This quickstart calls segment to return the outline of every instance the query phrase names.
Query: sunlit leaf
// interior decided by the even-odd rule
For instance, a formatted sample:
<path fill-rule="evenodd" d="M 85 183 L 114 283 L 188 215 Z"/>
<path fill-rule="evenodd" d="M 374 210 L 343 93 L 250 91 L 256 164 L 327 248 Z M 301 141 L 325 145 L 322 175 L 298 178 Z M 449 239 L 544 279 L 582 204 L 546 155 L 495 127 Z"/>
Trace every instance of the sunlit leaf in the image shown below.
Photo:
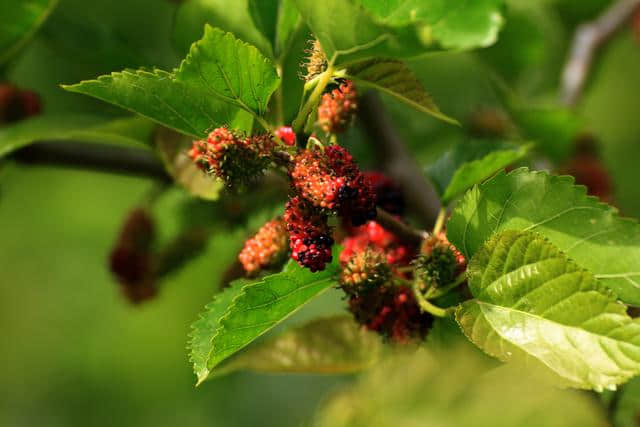
<path fill-rule="evenodd" d="M 456 318 L 469 339 L 489 354 L 502 360 L 537 361 L 551 370 L 572 386 L 600 390 L 614 388 L 640 372 L 640 320 L 635 320 L 628 316 L 624 305 L 616 301 L 614 296 L 588 271 L 581 268 L 547 240 L 536 233 L 510 230 L 497 234 L 478 250 L 471 260 L 467 269 L 469 287 L 475 299 L 461 304 L 456 313 Z"/>
<path fill-rule="evenodd" d="M 357 63 L 350 66 L 347 71 L 347 78 L 353 80 L 360 86 L 371 88 L 387 94 L 407 104 L 413 108 L 449 123 L 458 123 L 457 121 L 443 114 L 412 71 L 402 61 L 382 60 L 372 60 Z"/>
<path fill-rule="evenodd" d="M 220 362 L 240 350 L 291 315 L 310 300 L 336 283 L 334 277 L 338 270 L 338 247 L 334 251 L 334 261 L 321 272 L 311 273 L 308 269 L 304 269 L 292 260 L 286 265 L 283 272 L 264 277 L 258 281 L 233 283 L 231 288 L 207 307 L 200 320 L 193 324 L 194 330 L 190 344 L 192 359 L 194 363 L 194 370 L 200 383 L 206 380 Z"/>
<path fill-rule="evenodd" d="M 261 115 L 265 112 L 269 98 L 279 84 L 279 78 L 274 67 L 256 48 L 237 39 L 231 34 L 207 26 L 202 40 L 194 43 L 188 56 L 174 73 L 157 70 L 150 72 L 141 70 L 116 73 L 70 86 L 63 86 L 67 90 L 92 96 L 146 116 L 168 127 L 193 136 L 202 137 L 212 128 L 223 125 L 246 131 L 251 130 L 252 119 L 249 113 Z"/>
<path fill-rule="evenodd" d="M 474 255 L 484 242 L 494 234 L 509 229 L 534 231 L 543 235 L 582 267 L 588 269 L 606 286 L 613 290 L 623 302 L 640 305 L 640 227 L 636 221 L 619 217 L 616 209 L 600 202 L 594 197 L 587 196 L 585 187 L 574 185 L 573 178 L 566 176 L 552 176 L 544 172 L 532 172 L 522 167 L 508 174 L 501 172 L 486 182 L 468 191 L 454 211 L 447 226 L 448 239 L 469 258 Z"/>

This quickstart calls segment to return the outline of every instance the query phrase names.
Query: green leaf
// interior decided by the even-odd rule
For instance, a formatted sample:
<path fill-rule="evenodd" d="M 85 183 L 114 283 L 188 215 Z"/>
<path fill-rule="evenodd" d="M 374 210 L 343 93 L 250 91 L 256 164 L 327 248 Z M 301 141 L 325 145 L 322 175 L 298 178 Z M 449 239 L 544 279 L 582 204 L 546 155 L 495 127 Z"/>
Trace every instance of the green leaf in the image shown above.
<path fill-rule="evenodd" d="M 226 33 L 206 25 L 204 38 L 193 45 L 188 56 L 174 73 L 157 70 L 152 72 L 141 70 L 116 73 L 70 86 L 62 86 L 67 90 L 89 95 L 141 114 L 165 126 L 196 137 L 202 137 L 212 128 L 224 125 L 247 132 L 251 129 L 252 119 L 248 113 L 259 115 L 264 114 L 270 96 L 279 84 L 279 79 L 273 66 L 256 48 L 246 44 Z"/>
<path fill-rule="evenodd" d="M 167 170 L 174 180 L 187 190 L 191 194 L 206 200 L 216 200 L 224 187 L 224 183 L 205 173 L 196 166 L 188 155 L 187 151 L 191 145 L 191 139 L 188 137 L 166 128 L 160 127 L 155 134 L 155 143 L 157 151 Z"/>
<path fill-rule="evenodd" d="M 91 96 L 137 113 L 165 126 L 198 138 L 205 136 L 210 129 L 227 124 L 232 128 L 247 130 L 251 128 L 252 118 L 248 113 L 209 95 L 203 90 L 196 90 L 177 80 L 173 74 L 158 70 L 151 72 L 142 70 L 134 71 L 127 70 L 69 86 L 62 86 L 66 90 Z"/>
<path fill-rule="evenodd" d="M 551 176 L 544 172 L 534 172 L 521 168 L 506 174 L 501 172 L 483 184 L 470 190 L 455 209 L 447 225 L 447 237 L 468 258 L 474 255 L 481 245 L 494 234 L 508 229 L 536 231 L 546 237 L 580 266 L 589 270 L 606 286 L 613 290 L 624 303 L 640 305 L 640 226 L 633 220 L 621 218 L 615 208 L 599 202 L 596 198 L 587 196 L 585 187 L 574 185 L 573 178 L 566 176 Z"/>
<path fill-rule="evenodd" d="M 507 144 L 501 144 L 497 142 L 483 143 L 458 144 L 454 149 L 447 151 L 433 166 L 428 169 L 429 174 L 442 192 L 442 203 L 447 204 L 474 185 L 480 183 L 505 167 L 525 157 L 532 145 L 517 146 L 513 145 L 509 149 Z"/>
<path fill-rule="evenodd" d="M 350 66 L 347 72 L 347 77 L 361 86 L 368 87 L 385 93 L 407 104 L 417 110 L 449 123 L 458 124 L 456 120 L 443 114 L 409 67 L 401 61 L 385 60 L 376 59 L 357 63 Z"/>
<path fill-rule="evenodd" d="M 614 425 L 617 427 L 637 427 L 640 414 L 640 377 L 636 377 L 627 383 L 618 393 L 621 393 L 618 399 L 613 416 Z"/>
<path fill-rule="evenodd" d="M 200 320 L 193 324 L 194 330 L 190 344 L 192 360 L 199 384 L 206 380 L 219 363 L 241 349 L 284 320 L 313 298 L 337 283 L 334 278 L 339 269 L 338 258 L 339 249 L 336 245 L 334 249 L 334 261 L 323 271 L 314 273 L 302 268 L 292 260 L 286 265 L 283 272 L 265 277 L 257 281 L 251 282 L 244 281 L 232 284 L 232 296 L 222 296 L 207 307 Z"/>
<path fill-rule="evenodd" d="M 154 124 L 142 118 L 131 118 L 115 119 L 98 116 L 74 114 L 75 115 L 47 115 L 37 116 L 0 129 L 0 158 L 16 150 L 35 142 L 62 140 L 85 142 L 93 142 L 128 146 L 147 147 Z"/>
<path fill-rule="evenodd" d="M 614 296 L 588 271 L 581 268 L 551 243 L 537 233 L 509 230 L 493 236 L 472 258 L 467 269 L 469 288 L 476 299 L 463 303 L 456 312 L 456 318 L 468 338 L 490 355 L 506 361 L 536 359 L 573 386 L 598 390 L 611 389 L 640 373 L 640 320 L 634 320 L 626 314 L 626 307 L 616 301 Z"/>
<path fill-rule="evenodd" d="M 270 43 L 274 43 L 276 36 L 276 31 L 279 9 L 279 0 L 248 0 L 248 7 L 251 18 L 256 27 Z"/>
<path fill-rule="evenodd" d="M 265 113 L 270 96 L 279 85 L 280 80 L 273 64 L 254 47 L 237 39 L 232 34 L 206 25 L 204 38 L 193 45 L 189 54 L 176 72 L 176 79 L 184 83 L 195 90 L 202 90 L 210 95 L 235 104 L 241 108 L 261 115 Z"/>
<path fill-rule="evenodd" d="M 471 2 L 464 0 L 389 0 L 385 1 L 373 0 L 362 0 L 362 4 L 382 22 L 389 25 L 398 26 L 406 25 L 410 23 L 416 24 L 424 43 L 428 45 L 435 43 L 446 49 L 466 49 L 489 46 L 495 42 L 499 31 L 503 23 L 502 8 L 503 0 L 476 0 Z"/>
<path fill-rule="evenodd" d="M 307 373 L 340 374 L 352 373 L 367 369 L 379 360 L 382 347 L 378 336 L 360 327 L 351 316 L 333 316 L 335 317 L 314 320 L 302 326 L 289 330 L 262 343 L 249 347 L 246 352 L 240 353 L 218 368 L 217 375 L 229 373 L 238 370 L 247 370 L 272 373 Z"/>
<path fill-rule="evenodd" d="M 243 288 L 248 282 L 240 280 L 235 282 L 229 287 L 214 297 L 213 301 L 205 306 L 205 311 L 196 322 L 192 323 L 189 343 L 190 355 L 190 359 L 193 365 L 194 371 L 198 378 L 198 382 L 204 381 L 209 374 L 209 357 L 212 350 L 212 341 L 221 327 L 220 321 L 231 304 L 234 299 L 243 291 Z"/>
<path fill-rule="evenodd" d="M 275 46 L 276 56 L 280 58 L 288 53 L 291 45 L 294 41 L 294 37 L 301 21 L 300 16 L 293 0 L 280 0 L 279 5 L 275 39 Z"/>
<path fill-rule="evenodd" d="M 3 1 L 2 10 L 0 14 L 0 64 L 4 63 L 24 46 L 50 14 L 57 4 L 58 0 L 7 0 Z"/>
<path fill-rule="evenodd" d="M 294 0 L 300 14 L 322 46 L 329 59 L 336 57 L 335 65 L 339 64 L 378 57 L 401 58 L 417 55 L 423 51 L 423 47 L 412 26 L 397 28 L 377 22 L 371 14 L 367 11 L 355 0 L 325 0 L 321 2 L 314 0 Z"/>
<path fill-rule="evenodd" d="M 602 413 L 590 396 L 570 390 L 561 390 L 545 384 L 533 377 L 525 376 L 522 371 L 495 370 L 487 372 L 492 366 L 483 358 L 465 348 L 456 347 L 436 357 L 421 350 L 398 355 L 377 365 L 344 391 L 332 397 L 317 413 L 315 427 L 406 427 L 429 426 L 450 427 L 469 426 L 516 427 L 543 427 L 567 425 L 586 426 L 601 426 L 606 424 Z"/>
<path fill-rule="evenodd" d="M 187 0 L 179 7 L 176 13 L 174 28 L 174 38 L 181 52 L 187 52 L 192 43 L 201 37 L 201 29 L 207 24 L 234 34 L 237 38 L 255 46 L 267 57 L 273 58 L 273 52 L 270 40 L 260 29 L 254 19 L 250 6 L 251 0 Z M 264 4 L 272 5 L 272 0 L 264 0 Z"/>

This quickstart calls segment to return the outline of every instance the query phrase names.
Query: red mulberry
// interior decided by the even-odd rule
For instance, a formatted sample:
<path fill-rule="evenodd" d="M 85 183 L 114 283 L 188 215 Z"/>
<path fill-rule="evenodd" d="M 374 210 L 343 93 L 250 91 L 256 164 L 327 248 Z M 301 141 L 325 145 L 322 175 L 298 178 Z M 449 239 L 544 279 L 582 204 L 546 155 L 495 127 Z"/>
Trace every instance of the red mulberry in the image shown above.
<path fill-rule="evenodd" d="M 296 142 L 296 135 L 291 126 L 282 126 L 274 132 L 274 135 L 281 139 L 285 145 L 291 146 L 295 146 Z"/>
<path fill-rule="evenodd" d="M 139 303 L 154 296 L 156 291 L 153 268 L 154 261 L 151 250 L 154 237 L 154 226 L 153 221 L 146 210 L 136 209 L 129 215 L 124 224 L 117 241 L 110 255 L 110 269 L 117 278 L 126 297 L 133 303 Z"/>
<path fill-rule="evenodd" d="M 392 266 L 407 266 L 414 251 L 401 243 L 392 233 L 386 230 L 375 221 L 369 221 L 368 223 L 353 230 L 353 236 L 347 237 L 342 243 L 344 248 L 340 256 L 340 261 L 346 263 L 356 253 L 363 251 L 369 246 L 377 249 L 386 255 L 387 263 Z"/>
<path fill-rule="evenodd" d="M 364 325 L 369 329 L 375 331 L 395 342 L 405 343 L 412 339 L 422 339 L 427 333 L 432 323 L 432 316 L 427 313 L 422 313 L 410 288 L 403 286 L 382 286 L 373 289 L 371 292 L 363 293 L 350 297 L 349 302 L 349 308 L 357 322 Z"/>
<path fill-rule="evenodd" d="M 363 173 L 371 185 L 372 186 L 376 201 L 376 205 L 388 212 L 395 215 L 404 215 L 405 203 L 401 189 L 387 176 L 379 172 L 372 171 L 368 171 Z"/>
<path fill-rule="evenodd" d="M 300 197 L 294 197 L 286 205 L 284 218 L 286 222 L 289 235 L 290 248 L 292 252 L 291 256 L 295 260 L 302 266 L 308 268 L 313 272 L 323 270 L 326 264 L 332 261 L 331 248 L 334 242 L 331 236 L 331 229 L 327 222 L 327 216 L 318 211 L 319 210 Z"/>
<path fill-rule="evenodd" d="M 375 196 L 370 183 L 359 170 L 352 157 L 345 148 L 335 145 L 324 148 L 324 152 L 313 150 L 304 150 L 295 157 L 290 173 L 291 180 L 300 195 L 318 207 L 334 210 L 343 218 L 355 226 L 361 225 L 376 217 Z"/>
<path fill-rule="evenodd" d="M 211 132 L 206 140 L 194 141 L 189 153 L 191 158 L 202 170 L 215 175 L 226 182 L 229 187 L 236 187 L 246 184 L 262 173 L 271 161 L 270 155 L 275 143 L 269 135 L 264 135 L 248 137 L 242 137 L 224 127 L 220 127 Z"/>
<path fill-rule="evenodd" d="M 287 247 L 287 243 L 286 224 L 282 218 L 278 218 L 265 223 L 254 236 L 246 241 L 243 248 L 238 257 L 246 273 L 250 275 L 254 274 L 260 270 L 276 263 L 286 251 Z"/>
<path fill-rule="evenodd" d="M 338 201 L 337 199 L 339 190 L 346 182 L 345 177 L 336 175 L 329 167 L 323 153 L 318 150 L 303 150 L 294 158 L 293 165 L 289 173 L 293 184 L 301 196 L 315 206 L 321 208 L 335 209 Z"/>
<path fill-rule="evenodd" d="M 41 102 L 39 96 L 34 92 L 26 90 L 22 90 L 11 84 L 0 84 L 0 123 L 12 123 L 40 113 L 41 111 Z"/>
<path fill-rule="evenodd" d="M 321 102 L 318 108 L 318 123 L 325 132 L 330 133 L 339 133 L 345 131 L 352 121 L 357 109 L 357 93 L 351 81 L 348 81 L 332 91 L 323 95 Z"/>

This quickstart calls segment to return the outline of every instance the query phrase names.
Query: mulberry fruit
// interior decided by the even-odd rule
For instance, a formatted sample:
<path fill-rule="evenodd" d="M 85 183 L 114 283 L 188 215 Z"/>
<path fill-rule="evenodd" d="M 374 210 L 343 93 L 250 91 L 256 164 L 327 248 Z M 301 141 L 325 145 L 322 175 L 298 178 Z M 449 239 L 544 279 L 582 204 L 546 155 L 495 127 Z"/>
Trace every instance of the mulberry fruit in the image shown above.
<path fill-rule="evenodd" d="M 296 142 L 296 135 L 291 126 L 282 126 L 274 132 L 274 135 L 281 139 L 284 144 L 290 146 L 295 146 Z"/>
<path fill-rule="evenodd" d="M 455 281 L 458 275 L 464 272 L 466 265 L 466 261 L 464 257 L 448 240 L 442 231 L 436 236 L 432 236 L 424 241 L 421 249 L 421 253 L 414 262 L 416 267 L 415 272 L 416 277 L 421 283 L 421 288 L 437 287 L 446 285 Z"/>
<path fill-rule="evenodd" d="M 338 200 L 337 201 L 339 189 L 346 183 L 345 177 L 339 176 L 331 170 L 323 153 L 319 151 L 306 149 L 301 151 L 294 159 L 293 165 L 289 173 L 292 183 L 302 197 L 308 201 L 316 207 L 332 209 L 336 208 Z"/>
<path fill-rule="evenodd" d="M 340 255 L 340 261 L 346 263 L 353 255 L 362 251 L 371 246 L 385 254 L 387 263 L 393 267 L 407 266 L 413 254 L 415 253 L 413 249 L 404 245 L 390 232 L 384 229 L 381 225 L 374 221 L 369 221 L 368 223 L 352 230 L 353 235 L 343 240 L 342 245 L 345 247 Z"/>
<path fill-rule="evenodd" d="M 34 92 L 26 90 L 22 90 L 11 84 L 0 84 L 0 124 L 5 123 L 13 123 L 40 113 L 42 108 L 39 96 Z"/>
<path fill-rule="evenodd" d="M 192 159 L 202 170 L 215 175 L 226 182 L 229 187 L 234 188 L 247 184 L 257 176 L 261 174 L 271 161 L 271 153 L 275 144 L 269 135 L 263 135 L 248 137 L 242 137 L 224 127 L 220 127 L 211 132 L 206 140 L 194 141 L 189 154 Z"/>
<path fill-rule="evenodd" d="M 352 255 L 343 266 L 340 278 L 340 282 L 345 292 L 350 294 L 362 292 L 369 290 L 386 282 L 391 277 L 391 271 L 389 266 L 386 262 L 386 256 L 380 251 L 367 247 L 367 248 Z"/>
<path fill-rule="evenodd" d="M 289 243 L 291 251 L 291 257 L 304 267 L 308 268 L 313 272 L 323 270 L 326 264 L 332 261 L 331 248 L 334 242 L 331 236 L 331 229 L 327 222 L 327 217 L 305 200 L 299 197 L 294 197 L 286 205 L 284 217 L 289 235 Z"/>
<path fill-rule="evenodd" d="M 351 123 L 357 109 L 357 92 L 351 81 L 346 81 L 337 88 L 328 93 L 324 94 L 318 109 L 318 123 L 324 132 L 329 133 L 340 133 L 345 131 Z"/>
<path fill-rule="evenodd" d="M 117 278 L 126 297 L 133 303 L 139 303 L 154 296 L 157 292 L 154 282 L 154 260 L 151 252 L 155 229 L 152 218 L 145 209 L 136 209 L 127 217 L 115 246 L 110 255 L 110 269 Z"/>
<path fill-rule="evenodd" d="M 276 218 L 264 224 L 254 236 L 246 241 L 243 248 L 238 257 L 239 260 L 247 274 L 252 275 L 263 269 L 276 263 L 281 259 L 287 248 L 287 241 L 286 224 L 282 218 Z"/>
<path fill-rule="evenodd" d="M 403 215 L 405 208 L 405 201 L 401 189 L 387 176 L 379 172 L 372 171 L 362 172 L 372 187 L 375 197 L 375 205 L 394 215 Z"/>
<path fill-rule="evenodd" d="M 334 210 L 343 218 L 355 226 L 361 225 L 376 217 L 375 196 L 370 183 L 359 170 L 352 157 L 346 149 L 336 145 L 332 145 L 325 148 L 323 152 L 314 150 L 304 150 L 295 157 L 290 173 L 291 180 L 300 195 L 318 207 Z"/>
<path fill-rule="evenodd" d="M 349 298 L 349 308 L 357 322 L 391 340 L 400 343 L 406 343 L 412 339 L 421 339 L 425 337 L 432 323 L 432 316 L 421 311 L 410 288 L 403 286 L 384 286 L 375 288 L 372 292 L 362 293 Z"/>

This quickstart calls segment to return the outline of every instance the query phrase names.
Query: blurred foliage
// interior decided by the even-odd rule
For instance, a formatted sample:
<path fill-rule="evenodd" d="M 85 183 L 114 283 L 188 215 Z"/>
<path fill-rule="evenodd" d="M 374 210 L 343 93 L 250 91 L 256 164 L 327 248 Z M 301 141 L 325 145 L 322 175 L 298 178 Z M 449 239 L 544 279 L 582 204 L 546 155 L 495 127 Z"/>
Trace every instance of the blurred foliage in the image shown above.
<path fill-rule="evenodd" d="M 163 194 L 153 206 L 159 226 L 160 244 L 171 242 L 184 227 L 206 224 L 211 235 L 204 253 L 164 280 L 159 298 L 142 308 L 128 306 L 106 268 L 107 257 L 125 214 L 145 197 L 154 184 L 142 179 L 4 163 L 0 164 L 0 261 L 0 425 L 121 426 L 292 426 L 306 423 L 328 392 L 352 380 L 347 376 L 271 376 L 249 373 L 225 376 L 195 390 L 184 348 L 188 325 L 220 286 L 245 237 L 278 212 L 284 193 L 274 182 L 247 198 L 224 195 L 214 202 L 195 200 L 176 187 Z M 425 116 L 387 95 L 383 98 L 399 132 L 422 167 L 431 164 L 455 143 L 471 140 L 469 125 L 480 110 L 502 111 L 522 138 L 538 141 L 537 152 L 554 161 L 570 154 L 574 135 L 585 130 L 596 136 L 614 181 L 616 202 L 626 216 L 640 216 L 639 136 L 640 47 L 629 31 L 623 29 L 598 56 L 583 101 L 575 114 L 555 109 L 561 68 L 576 25 L 596 17 L 611 0 L 509 0 L 505 13 L 505 25 L 496 45 L 478 51 L 421 56 L 408 64 L 442 111 L 464 123 L 461 129 Z M 191 43 L 200 37 L 205 19 L 215 25 L 215 16 L 198 11 L 199 4 L 215 5 L 223 12 L 229 12 L 228 2 L 190 0 L 181 3 L 162 0 L 95 1 L 61 0 L 24 50 L 4 70 L 6 79 L 41 95 L 47 120 L 74 113 L 96 115 L 99 121 L 125 117 L 123 110 L 59 89 L 58 84 L 76 82 L 121 69 L 157 66 L 168 70 L 176 66 Z M 332 426 L 354 413 L 383 423 L 380 408 L 396 411 L 393 425 L 424 425 L 424 418 L 411 418 L 418 414 L 468 425 L 477 424 L 483 410 L 501 415 L 486 422 L 494 426 L 520 419 L 525 410 L 529 423 L 559 420 L 563 424 L 590 425 L 601 418 L 582 396 L 510 380 L 505 373 L 500 386 L 482 380 L 468 384 L 473 370 L 491 367 L 466 356 L 454 356 L 443 365 L 457 367 L 449 374 L 438 373 L 439 363 L 429 356 L 406 359 L 420 375 L 407 376 L 408 367 L 382 368 L 330 404 L 333 410 L 326 415 Z M 284 58 L 284 85 L 285 121 L 289 121 L 298 107 L 302 80 L 297 77 L 309 36 L 306 27 L 294 34 L 291 53 Z M 330 291 L 272 332 L 269 337 L 306 320 L 345 311 L 338 292 Z M 342 139 L 364 167 L 375 168 L 374 145 L 359 128 L 353 128 Z M 631 426 L 638 410 L 637 380 L 625 386 L 617 404 L 616 425 Z M 426 347 L 445 349 L 451 336 L 461 336 L 459 329 L 449 321 L 436 321 Z M 232 30 L 265 39 L 263 50 L 271 49 L 262 33 L 272 30 L 239 22 Z M 435 400 L 400 399 L 404 393 L 415 392 L 415 396 L 433 396 Z M 492 399 L 496 386 L 507 390 L 504 400 Z M 376 406 L 360 397 L 371 394 L 385 401 Z M 531 109 L 525 118 L 514 112 L 514 106 Z M 246 1 L 251 22 L 260 13 Z M 131 129 L 136 139 L 146 139 L 139 129 Z"/>
<path fill-rule="evenodd" d="M 489 371 L 491 365 L 477 355 L 462 348 L 455 348 L 435 356 L 426 352 L 399 355 L 379 365 L 366 374 L 355 386 L 333 398 L 319 414 L 316 425 L 320 427 L 362 427 L 462 426 L 554 426 L 578 425 L 583 426 L 602 426 L 604 418 L 592 401 L 577 392 L 556 389 L 508 367 Z"/>

